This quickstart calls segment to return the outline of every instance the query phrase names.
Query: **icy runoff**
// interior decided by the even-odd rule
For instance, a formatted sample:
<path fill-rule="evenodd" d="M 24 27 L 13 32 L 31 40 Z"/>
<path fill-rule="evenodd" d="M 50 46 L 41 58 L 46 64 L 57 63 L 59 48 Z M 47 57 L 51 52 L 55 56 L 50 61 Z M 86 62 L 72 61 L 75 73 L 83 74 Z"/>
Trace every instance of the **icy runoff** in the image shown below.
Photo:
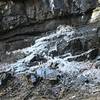
<path fill-rule="evenodd" d="M 31 73 L 36 72 L 38 76 L 46 78 L 46 76 L 56 75 L 60 75 L 66 73 L 70 75 L 76 75 L 78 79 L 79 78 L 83 76 L 88 78 L 89 79 L 90 79 L 97 83 L 100 82 L 100 69 L 94 69 L 96 68 L 92 66 L 95 66 L 92 62 L 88 61 L 80 61 L 82 62 L 70 61 L 72 62 L 67 61 L 67 58 L 72 56 L 69 52 L 67 57 L 64 53 L 62 58 L 58 55 L 54 57 L 53 58 L 50 54 L 51 51 L 57 51 L 57 43 L 58 43 L 63 39 L 67 42 L 73 39 L 79 35 L 80 38 L 80 35 L 77 30 L 72 27 L 62 25 L 64 26 L 59 26 L 55 32 L 51 32 L 48 36 L 42 37 L 36 40 L 34 45 L 30 46 L 32 47 L 25 48 L 21 50 L 17 50 L 12 52 L 13 53 L 21 52 L 26 54 L 27 56 L 24 58 L 19 60 L 15 63 L 10 65 L 13 71 L 17 74 L 27 73 Z M 45 63 L 41 62 L 40 61 L 37 65 L 29 66 L 30 61 L 37 55 L 40 55 L 44 57 L 44 58 L 48 60 Z M 76 34 L 77 32 L 77 36 Z"/>

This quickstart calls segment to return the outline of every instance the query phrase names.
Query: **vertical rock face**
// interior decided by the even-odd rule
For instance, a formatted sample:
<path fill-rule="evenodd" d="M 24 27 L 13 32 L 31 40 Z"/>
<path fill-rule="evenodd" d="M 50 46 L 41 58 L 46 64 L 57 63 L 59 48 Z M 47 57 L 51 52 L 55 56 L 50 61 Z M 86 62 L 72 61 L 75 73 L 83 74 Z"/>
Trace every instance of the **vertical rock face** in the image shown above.
<path fill-rule="evenodd" d="M 25 25 L 27 23 L 33 23 L 42 21 L 55 18 L 56 17 L 70 15 L 78 14 L 82 14 L 96 7 L 96 0 L 37 0 L 39 1 L 35 0 L 24 0 L 26 1 L 22 0 L 20 1 L 18 0 L 8 0 L 7 2 L 5 1 L 0 1 L 0 13 L 1 27 L 0 25 L 1 30 L 13 29 L 14 28 L 18 26 L 23 24 Z"/>

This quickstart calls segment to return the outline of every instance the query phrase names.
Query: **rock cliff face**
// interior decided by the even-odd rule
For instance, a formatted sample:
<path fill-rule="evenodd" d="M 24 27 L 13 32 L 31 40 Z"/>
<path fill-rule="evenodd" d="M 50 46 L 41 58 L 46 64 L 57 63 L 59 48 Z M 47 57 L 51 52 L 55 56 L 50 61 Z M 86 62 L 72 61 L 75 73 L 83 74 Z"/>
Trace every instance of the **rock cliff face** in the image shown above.
<path fill-rule="evenodd" d="M 96 0 L 9 0 L 5 1 L 1 0 L 0 3 L 0 40 L 6 39 L 15 35 L 28 34 L 32 34 L 34 35 L 36 33 L 44 32 L 55 29 L 58 25 L 63 24 L 72 24 L 70 25 L 76 24 L 81 25 L 79 24 L 86 23 L 88 20 L 90 15 L 88 14 L 87 16 L 86 14 L 91 12 L 96 6 L 97 2 Z"/>

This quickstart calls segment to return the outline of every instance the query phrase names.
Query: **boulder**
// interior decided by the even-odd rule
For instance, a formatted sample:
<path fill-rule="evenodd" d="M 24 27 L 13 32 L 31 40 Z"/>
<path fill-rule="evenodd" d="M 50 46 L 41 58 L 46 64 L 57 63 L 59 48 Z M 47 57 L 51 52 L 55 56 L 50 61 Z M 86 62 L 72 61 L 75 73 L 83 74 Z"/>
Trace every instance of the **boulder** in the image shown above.
<path fill-rule="evenodd" d="M 0 86 L 4 86 L 7 85 L 8 80 L 11 80 L 12 76 L 11 73 L 6 72 L 2 72 L 1 74 L 0 72 Z"/>
<path fill-rule="evenodd" d="M 37 54 L 37 55 L 34 56 L 30 61 L 28 65 L 31 66 L 38 65 L 39 63 L 43 63 L 47 62 L 47 59 L 42 56 Z"/>
<path fill-rule="evenodd" d="M 70 50 L 73 56 L 74 55 L 79 54 L 81 51 L 82 53 L 83 47 L 81 40 L 76 38 L 76 39 L 71 40 L 69 43 Z"/>
<path fill-rule="evenodd" d="M 57 46 L 58 52 L 60 55 L 66 53 L 70 52 L 72 55 L 76 55 L 81 53 L 83 50 L 83 45 L 80 39 L 74 38 L 76 39 L 73 39 L 69 41 L 61 40 L 59 44 Z"/>

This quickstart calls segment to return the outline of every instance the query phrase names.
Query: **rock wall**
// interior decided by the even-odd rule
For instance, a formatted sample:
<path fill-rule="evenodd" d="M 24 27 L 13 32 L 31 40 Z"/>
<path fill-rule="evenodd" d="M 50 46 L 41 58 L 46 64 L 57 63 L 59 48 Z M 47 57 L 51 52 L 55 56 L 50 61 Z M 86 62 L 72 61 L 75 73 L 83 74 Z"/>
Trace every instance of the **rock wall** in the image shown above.
<path fill-rule="evenodd" d="M 76 23 L 81 24 L 82 22 L 86 22 L 88 19 L 86 15 L 84 15 L 88 12 L 89 12 L 96 7 L 97 1 L 95 0 L 24 0 L 11 0 L 5 1 L 1 0 L 0 3 L 0 40 L 5 39 L 6 39 L 17 34 L 25 34 L 30 33 L 32 34 L 46 31 L 51 30 L 57 27 L 59 23 L 60 25 L 61 23 L 66 24 L 71 24 Z M 83 16 L 81 20 L 81 16 L 75 19 L 75 15 L 78 16 L 82 14 L 85 18 L 84 17 L 84 21 L 83 20 Z M 65 17 L 65 19 L 62 18 L 62 21 L 61 18 L 61 17 Z M 68 16 L 72 16 L 71 18 Z M 16 31 L 11 31 L 14 30 Z M 60 20 L 59 18 L 60 16 Z M 10 34 L 9 32 L 10 30 Z M 16 29 L 18 30 L 15 30 Z M 7 34 L 9 35 L 6 35 Z"/>

